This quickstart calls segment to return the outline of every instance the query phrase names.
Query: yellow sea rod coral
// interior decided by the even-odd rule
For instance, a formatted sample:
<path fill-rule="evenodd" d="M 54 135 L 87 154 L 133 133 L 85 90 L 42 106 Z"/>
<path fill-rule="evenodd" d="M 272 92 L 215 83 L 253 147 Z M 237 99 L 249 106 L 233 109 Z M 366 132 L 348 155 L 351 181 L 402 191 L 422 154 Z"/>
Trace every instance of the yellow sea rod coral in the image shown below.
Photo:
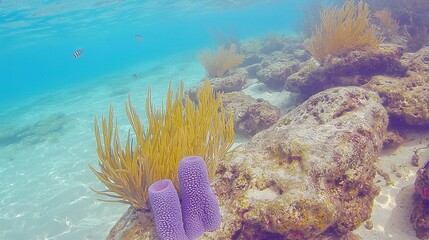
<path fill-rule="evenodd" d="M 383 29 L 386 33 L 388 35 L 392 35 L 397 34 L 398 31 L 400 26 L 399 27 L 399 23 L 397 20 L 393 19 L 391 12 L 389 9 L 384 9 L 374 13 L 374 15 L 378 20 Z"/>
<path fill-rule="evenodd" d="M 98 194 L 112 198 L 99 200 L 111 202 L 119 202 L 129 204 L 136 208 L 148 208 L 148 187 L 153 183 L 162 179 L 171 179 L 177 188 L 178 184 L 178 164 L 183 157 L 191 155 L 201 156 L 205 159 L 208 169 L 210 178 L 214 177 L 217 165 L 217 160 L 225 154 L 234 142 L 233 119 L 231 115 L 226 113 L 223 107 L 221 94 L 215 94 L 210 84 L 207 80 L 197 94 L 198 105 L 191 101 L 189 97 L 185 96 L 182 82 L 174 97 L 171 85 L 168 90 L 165 109 L 156 109 L 152 106 L 150 89 L 146 101 L 146 113 L 148 120 L 148 127 L 144 128 L 130 98 L 126 104 L 126 110 L 128 118 L 136 136 L 134 142 L 129 135 L 123 148 L 120 142 L 117 126 L 113 124 L 113 110 L 111 106 L 108 118 L 102 117 L 101 124 L 101 134 L 96 118 L 94 126 L 99 160 L 99 171 L 90 165 L 91 171 L 96 175 L 98 179 L 106 185 L 107 190 L 101 191 L 93 190 Z"/>
<path fill-rule="evenodd" d="M 239 65 L 244 61 L 244 56 L 237 53 L 237 47 L 235 44 L 231 44 L 228 48 L 224 46 L 219 47 L 215 53 L 207 49 L 199 53 L 198 57 L 201 63 L 204 67 L 206 71 L 207 77 L 212 78 L 216 78 L 225 77 L 231 70 L 235 68 Z"/>
<path fill-rule="evenodd" d="M 307 49 L 316 60 L 321 64 L 328 56 L 336 56 L 355 49 L 377 49 L 384 39 L 377 35 L 376 28 L 370 24 L 370 13 L 368 4 L 364 3 L 361 0 L 356 6 L 352 0 L 347 0 L 341 8 L 326 8 L 321 11 L 321 25 L 317 27 L 316 31 L 314 32 L 307 45 Z"/>

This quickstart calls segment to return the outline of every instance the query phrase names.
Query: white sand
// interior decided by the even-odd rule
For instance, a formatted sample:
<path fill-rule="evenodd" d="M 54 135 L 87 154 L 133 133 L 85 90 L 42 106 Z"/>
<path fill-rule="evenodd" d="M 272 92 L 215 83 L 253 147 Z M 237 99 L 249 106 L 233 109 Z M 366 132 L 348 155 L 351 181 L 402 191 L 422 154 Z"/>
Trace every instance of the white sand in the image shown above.
<path fill-rule="evenodd" d="M 417 239 L 414 231 L 410 222 L 410 218 L 413 207 L 412 204 L 412 196 L 414 192 L 414 183 L 417 171 L 419 167 L 415 167 L 410 164 L 414 149 L 424 147 L 429 144 L 429 130 L 421 131 L 414 131 L 408 130 L 406 134 L 407 138 L 405 143 L 396 149 L 388 150 L 383 151 L 376 165 L 381 169 L 390 175 L 390 179 L 395 184 L 392 186 L 386 186 L 386 182 L 382 177 L 378 175 L 375 180 L 377 185 L 381 187 L 380 195 L 376 197 L 371 219 L 373 226 L 372 230 L 366 229 L 364 225 L 354 232 L 359 235 L 364 239 L 375 239 L 379 240 L 390 239 L 405 239 L 410 240 Z M 419 166 L 422 167 L 429 159 L 429 149 L 423 149 L 419 151 Z"/>

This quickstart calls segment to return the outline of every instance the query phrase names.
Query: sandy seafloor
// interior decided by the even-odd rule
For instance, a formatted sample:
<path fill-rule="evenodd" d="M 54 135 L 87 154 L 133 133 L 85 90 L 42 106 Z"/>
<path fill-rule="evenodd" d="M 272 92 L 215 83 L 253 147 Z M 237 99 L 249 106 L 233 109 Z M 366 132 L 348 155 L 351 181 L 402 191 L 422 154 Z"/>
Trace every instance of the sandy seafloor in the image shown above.
<path fill-rule="evenodd" d="M 194 86 L 204 75 L 204 70 L 198 61 L 194 53 L 138 64 L 123 71 L 106 75 L 87 83 L 72 87 L 51 92 L 2 109 L 0 113 L 0 132 L 1 136 L 12 135 L 6 140 L 11 143 L 6 146 L 0 142 L 0 239 L 11 240 L 53 239 L 64 240 L 105 239 L 111 228 L 127 209 L 127 205 L 116 203 L 108 203 L 97 201 L 97 196 L 89 187 L 104 191 L 104 185 L 89 171 L 88 164 L 93 164 L 98 170 L 93 125 L 95 116 L 100 119 L 102 114 L 107 115 L 110 103 L 114 106 L 116 118 L 120 127 L 121 138 L 125 139 L 130 127 L 126 117 L 124 105 L 130 91 L 135 106 L 142 119 L 144 118 L 145 100 L 148 87 L 151 86 L 153 103 L 159 107 L 165 97 L 170 80 L 175 90 L 181 80 L 185 80 L 185 87 Z M 132 78 L 132 74 L 137 74 L 137 79 Z"/>
<path fill-rule="evenodd" d="M 418 151 L 419 160 L 419 167 L 415 167 L 410 164 L 413 154 L 413 150 L 427 146 L 429 143 L 429 130 L 407 130 L 405 134 L 406 136 L 406 142 L 396 149 L 384 149 L 377 163 L 378 168 L 389 174 L 390 178 L 394 185 L 390 186 L 386 186 L 386 181 L 378 174 L 376 178 L 376 184 L 382 188 L 380 194 L 376 197 L 371 219 L 373 227 L 371 230 L 366 229 L 365 224 L 355 231 L 363 239 L 377 239 L 381 240 L 388 239 L 405 239 L 409 240 L 418 239 L 415 235 L 415 232 L 410 222 L 410 218 L 413 207 L 414 184 L 417 170 L 425 164 L 429 159 L 429 149 L 427 148 Z"/>
<path fill-rule="evenodd" d="M 31 99 L 3 110 L 0 114 L 0 133 L 13 132 L 17 139 L 7 146 L 0 145 L 0 239 L 104 239 L 111 228 L 127 209 L 128 205 L 107 203 L 97 201 L 97 196 L 88 188 L 105 189 L 88 168 L 88 164 L 97 164 L 93 126 L 94 117 L 106 114 L 110 104 L 114 105 L 117 121 L 124 139 L 130 127 L 125 116 L 124 104 L 129 92 L 139 113 L 144 117 L 144 104 L 147 88 L 152 87 L 152 101 L 159 106 L 165 98 L 166 90 L 170 80 L 176 87 L 180 80 L 185 80 L 185 87 L 189 87 L 199 82 L 205 74 L 202 66 L 198 63 L 194 54 L 188 54 L 154 62 L 138 64 L 118 73 L 108 74 L 86 84 L 67 89 L 62 89 Z M 393 239 L 417 239 L 409 221 L 416 167 L 412 167 L 410 163 L 414 148 L 426 146 L 429 142 L 429 131 L 409 130 L 406 142 L 397 149 L 383 151 L 377 165 L 389 174 L 395 186 L 386 186 L 386 181 L 378 175 L 376 180 L 382 191 L 376 199 L 371 220 L 373 225 L 373 230 L 366 229 L 364 225 L 354 232 L 364 239 L 372 240 Z M 292 105 L 293 97 L 289 92 L 267 92 L 263 85 L 255 83 L 243 91 L 257 98 L 264 98 L 283 110 L 289 109 Z M 429 150 L 425 149 L 420 152 L 420 167 L 429 159 Z M 237 142 L 245 142 L 246 139 L 237 138 Z M 137 79 L 131 77 L 135 72 Z"/>

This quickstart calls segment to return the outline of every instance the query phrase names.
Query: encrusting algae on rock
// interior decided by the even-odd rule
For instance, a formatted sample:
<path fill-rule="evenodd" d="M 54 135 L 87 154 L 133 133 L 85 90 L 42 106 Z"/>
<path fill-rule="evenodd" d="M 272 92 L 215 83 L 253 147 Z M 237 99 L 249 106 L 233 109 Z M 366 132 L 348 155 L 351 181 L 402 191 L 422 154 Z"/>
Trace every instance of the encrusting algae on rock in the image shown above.
<path fill-rule="evenodd" d="M 374 162 L 381 149 L 388 122 L 386 111 L 380 104 L 380 98 L 374 93 L 355 86 L 345 88 L 334 88 L 317 94 L 289 113 L 281 117 L 279 121 L 270 128 L 257 134 L 250 142 L 237 148 L 222 161 L 218 173 L 221 181 L 216 181 L 216 186 L 222 206 L 229 212 L 237 213 L 226 217 L 225 226 L 236 226 L 236 231 L 232 234 L 245 235 L 244 230 L 258 229 L 260 236 L 276 235 L 278 239 L 313 239 L 329 232 L 339 235 L 343 235 L 355 229 L 370 216 L 372 202 L 379 190 L 371 183 L 375 173 Z M 240 189 L 235 188 L 236 181 L 240 181 Z M 244 206 L 234 199 L 240 199 L 241 203 L 250 203 Z"/>
<path fill-rule="evenodd" d="M 327 90 L 315 95 L 287 114 L 281 117 L 279 121 L 271 127 L 255 135 L 249 143 L 243 144 L 227 154 L 221 159 L 214 183 L 214 188 L 219 199 L 222 222 L 220 229 L 203 234 L 199 239 L 319 239 L 325 236 L 344 236 L 355 229 L 370 217 L 373 200 L 378 193 L 378 188 L 372 184 L 376 171 L 374 163 L 382 147 L 388 121 L 386 110 L 382 107 L 380 98 L 373 92 L 357 87 L 341 87 Z M 142 231 L 131 239 L 142 239 L 154 230 L 152 223 L 145 223 L 135 220 L 134 224 L 139 223 Z M 118 234 L 127 230 L 120 227 L 122 223 L 118 222 L 107 239 L 117 239 Z M 134 218 L 139 213 L 141 218 L 146 215 L 130 208 L 125 219 Z"/>

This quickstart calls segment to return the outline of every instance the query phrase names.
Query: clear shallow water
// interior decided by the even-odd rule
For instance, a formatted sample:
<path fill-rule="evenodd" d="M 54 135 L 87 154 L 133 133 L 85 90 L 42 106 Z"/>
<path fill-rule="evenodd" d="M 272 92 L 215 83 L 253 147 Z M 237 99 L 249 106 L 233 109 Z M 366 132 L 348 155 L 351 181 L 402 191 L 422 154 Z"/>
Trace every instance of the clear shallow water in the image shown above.
<path fill-rule="evenodd" d="M 199 50 L 213 44 L 213 35 L 220 32 L 242 38 L 274 31 L 290 31 L 290 23 L 297 19 L 300 13 L 287 0 L 233 1 L 194 1 L 188 0 L 172 1 L 168 0 L 148 1 L 135 0 L 121 1 L 14 1 L 0 1 L 0 12 L 1 16 L 0 27 L 0 64 L 7 67 L 0 72 L 1 101 L 9 101 L 19 97 L 24 98 L 31 95 L 89 80 L 110 71 L 118 71 L 137 62 L 148 61 L 182 51 Z M 77 61 L 71 56 L 77 49 L 85 49 L 85 53 Z M 143 37 L 141 41 L 134 40 L 137 33 Z"/>
<path fill-rule="evenodd" d="M 97 164 L 93 128 L 93 119 L 107 113 L 108 106 L 112 104 L 124 137 L 130 127 L 125 117 L 124 104 L 129 92 L 142 116 L 147 88 L 151 85 L 154 104 L 161 106 L 170 80 L 175 87 L 183 79 L 187 88 L 204 78 L 204 70 L 197 60 L 196 54 L 204 48 L 214 46 L 213 35 L 217 32 L 234 35 L 243 39 L 276 31 L 289 32 L 299 19 L 298 5 L 293 5 L 293 1 L 192 1 L 188 0 L 168 1 L 16 1 L 0 1 L 0 163 L 0 239 L 103 239 L 113 225 L 122 215 L 128 206 L 97 201 L 97 196 L 88 188 L 105 189 L 88 168 L 88 164 Z M 72 55 L 75 50 L 85 48 L 85 53 L 75 60 Z M 135 39 L 136 34 L 142 35 L 141 42 Z"/>
<path fill-rule="evenodd" d="M 170 79 L 176 87 L 180 79 L 188 75 L 198 76 L 204 73 L 196 62 L 184 62 L 173 66 L 172 62 L 160 61 L 159 63 L 148 65 L 148 69 L 157 68 L 157 64 L 172 64 L 161 73 L 143 79 L 131 80 L 124 86 L 121 72 L 103 77 L 97 81 L 73 88 L 69 88 L 26 101 L 26 104 L 9 111 L 7 115 L 2 115 L 2 120 L 8 127 L 2 129 L 2 141 L 0 151 L 0 230 L 0 239 L 103 239 L 128 206 L 120 204 L 112 204 L 96 201 L 97 196 L 88 188 L 104 189 L 103 185 L 94 177 L 87 167 L 89 163 L 96 165 L 97 158 L 93 133 L 93 124 L 94 116 L 100 116 L 107 113 L 107 109 L 110 103 L 115 107 L 115 114 L 124 137 L 129 128 L 124 111 L 123 103 L 130 92 L 143 117 L 144 101 L 147 85 L 142 83 L 147 82 L 152 86 L 153 100 L 159 105 L 164 97 L 169 82 L 161 79 Z M 187 86 L 200 80 L 188 77 Z"/>

